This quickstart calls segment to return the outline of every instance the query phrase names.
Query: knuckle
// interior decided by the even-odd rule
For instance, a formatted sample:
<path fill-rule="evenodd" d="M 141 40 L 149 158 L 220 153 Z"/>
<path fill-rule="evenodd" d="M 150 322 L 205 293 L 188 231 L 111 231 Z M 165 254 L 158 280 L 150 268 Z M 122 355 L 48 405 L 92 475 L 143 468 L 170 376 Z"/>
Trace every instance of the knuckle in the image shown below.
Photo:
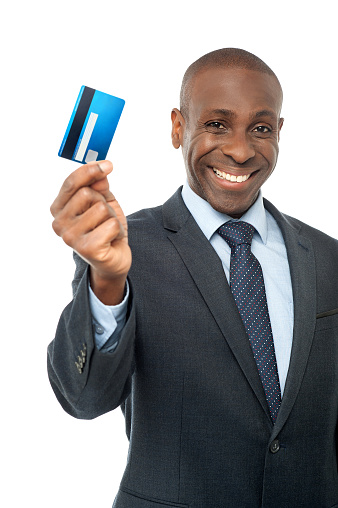
<path fill-rule="evenodd" d="M 111 217 L 109 220 L 110 226 L 114 234 L 116 239 L 122 238 L 124 235 L 124 229 L 117 217 Z"/>
<path fill-rule="evenodd" d="M 69 246 L 74 247 L 76 239 L 73 233 L 70 229 L 66 229 L 62 234 L 62 238 L 65 243 Z"/>
<path fill-rule="evenodd" d="M 111 221 L 113 225 L 116 229 L 120 230 L 121 228 L 122 227 L 120 222 L 117 217 L 113 217 L 112 216 Z"/>
<path fill-rule="evenodd" d="M 88 187 L 82 187 L 78 192 L 78 196 L 84 201 L 88 201 L 92 199 L 92 192 L 90 188 Z"/>
<path fill-rule="evenodd" d="M 80 240 L 77 245 L 77 249 L 76 250 L 86 259 L 93 259 L 95 256 L 95 246 L 93 246 L 92 242 L 89 241 L 87 236 L 83 236 Z"/>
<path fill-rule="evenodd" d="M 73 194 L 75 191 L 75 187 L 73 175 L 70 175 L 64 182 L 63 187 L 63 191 L 67 194 Z"/>
<path fill-rule="evenodd" d="M 107 204 L 104 200 L 100 200 L 94 205 L 95 207 L 95 212 L 101 217 L 105 219 L 109 218 L 111 215 L 110 207 Z"/>
<path fill-rule="evenodd" d="M 102 200 L 100 200 L 95 204 L 95 208 L 96 206 L 98 212 L 103 213 L 107 213 L 108 209 L 108 207 L 106 203 Z"/>
<path fill-rule="evenodd" d="M 59 236 L 60 236 L 60 232 L 61 230 L 59 221 L 55 219 L 52 223 L 52 227 L 55 233 Z"/>
<path fill-rule="evenodd" d="M 109 220 L 109 226 L 111 230 L 115 230 L 119 229 L 119 222 L 117 218 L 115 217 L 110 217 Z"/>

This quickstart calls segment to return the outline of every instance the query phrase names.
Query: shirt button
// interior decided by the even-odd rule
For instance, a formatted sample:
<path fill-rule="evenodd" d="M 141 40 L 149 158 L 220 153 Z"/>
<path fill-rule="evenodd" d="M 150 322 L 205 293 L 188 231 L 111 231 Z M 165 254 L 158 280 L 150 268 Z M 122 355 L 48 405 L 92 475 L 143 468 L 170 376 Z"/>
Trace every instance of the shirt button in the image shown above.
<path fill-rule="evenodd" d="M 105 330 L 104 329 L 102 326 L 98 326 L 98 324 L 95 328 L 96 333 L 100 335 L 104 333 Z"/>
<path fill-rule="evenodd" d="M 269 448 L 271 453 L 277 453 L 280 449 L 280 445 L 278 440 L 277 439 L 271 442 L 273 443 L 270 444 L 270 448 Z"/>

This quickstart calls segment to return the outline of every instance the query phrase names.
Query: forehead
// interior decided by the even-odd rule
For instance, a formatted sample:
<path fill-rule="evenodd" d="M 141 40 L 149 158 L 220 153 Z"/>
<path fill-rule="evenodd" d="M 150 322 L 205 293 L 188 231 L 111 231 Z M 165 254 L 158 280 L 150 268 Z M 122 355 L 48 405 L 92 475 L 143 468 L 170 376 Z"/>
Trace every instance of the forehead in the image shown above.
<path fill-rule="evenodd" d="M 249 114 L 257 111 L 269 109 L 275 112 L 276 116 L 279 117 L 282 100 L 282 94 L 280 86 L 275 77 L 265 73 L 244 69 L 222 68 L 212 68 L 210 69 L 201 71 L 192 78 L 191 94 L 189 104 L 189 117 L 199 118 L 207 111 L 223 109 L 227 109 L 232 111 L 236 114 Z"/>

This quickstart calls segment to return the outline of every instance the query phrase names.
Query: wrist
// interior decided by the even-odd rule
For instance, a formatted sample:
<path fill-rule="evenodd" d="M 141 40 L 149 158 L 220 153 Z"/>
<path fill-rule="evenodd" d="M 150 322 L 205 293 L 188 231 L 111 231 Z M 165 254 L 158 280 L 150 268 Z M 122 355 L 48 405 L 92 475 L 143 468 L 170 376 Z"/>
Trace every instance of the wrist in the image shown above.
<path fill-rule="evenodd" d="M 100 301 L 106 305 L 118 305 L 123 301 L 125 294 L 127 275 L 121 275 L 114 277 L 110 277 L 108 278 L 103 275 L 99 274 L 96 270 L 91 267 L 90 270 L 90 285 L 92 290 L 96 296 Z"/>

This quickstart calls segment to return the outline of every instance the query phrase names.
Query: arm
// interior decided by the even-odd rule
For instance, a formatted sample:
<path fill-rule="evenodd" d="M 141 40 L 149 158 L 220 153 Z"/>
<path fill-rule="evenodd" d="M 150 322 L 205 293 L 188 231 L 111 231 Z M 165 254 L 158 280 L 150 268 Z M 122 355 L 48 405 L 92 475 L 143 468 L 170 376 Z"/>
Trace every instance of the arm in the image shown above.
<path fill-rule="evenodd" d="M 118 305 L 123 299 L 126 279 L 131 263 L 131 255 L 127 237 L 127 223 L 123 213 L 117 202 L 109 190 L 107 175 L 112 169 L 110 162 L 103 171 L 97 162 L 79 168 L 65 181 L 57 198 L 51 208 L 54 218 L 53 227 L 56 232 L 78 255 L 76 259 L 77 267 L 73 285 L 75 292 L 73 301 L 66 307 L 60 319 L 55 338 L 48 348 L 48 368 L 51 384 L 60 403 L 69 414 L 79 418 L 93 418 L 118 406 L 129 393 L 131 376 L 133 367 L 133 347 L 135 331 L 135 316 L 132 301 L 132 289 L 126 323 L 121 336 L 121 343 L 115 351 L 102 353 L 95 347 L 88 293 L 88 280 L 97 297 L 107 305 Z"/>

